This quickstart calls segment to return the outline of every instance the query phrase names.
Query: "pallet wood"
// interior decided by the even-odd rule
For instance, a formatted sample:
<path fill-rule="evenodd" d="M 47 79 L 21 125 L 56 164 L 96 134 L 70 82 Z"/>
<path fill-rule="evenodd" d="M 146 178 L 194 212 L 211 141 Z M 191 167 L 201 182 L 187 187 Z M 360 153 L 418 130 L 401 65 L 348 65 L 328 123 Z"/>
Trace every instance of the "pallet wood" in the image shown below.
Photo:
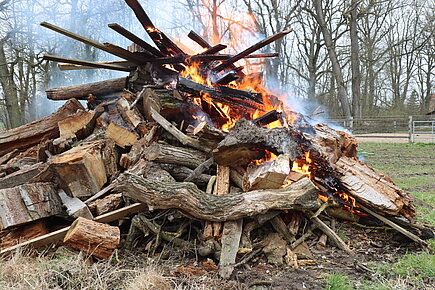
<path fill-rule="evenodd" d="M 258 215 L 272 209 L 298 209 L 317 208 L 317 198 L 318 190 L 309 179 L 304 179 L 284 189 L 270 190 L 261 190 L 251 191 L 244 193 L 239 193 L 220 195 L 215 195 L 207 194 L 196 187 L 193 183 L 175 182 L 160 182 L 149 178 L 145 178 L 129 173 L 125 173 L 118 178 L 119 183 L 116 188 L 135 200 L 142 202 L 155 209 L 167 209 L 172 208 L 181 210 L 191 216 L 201 220 L 216 221 L 220 222 L 230 220 L 237 220 L 244 217 Z"/>
<path fill-rule="evenodd" d="M 0 229 L 5 229 L 10 227 L 24 224 L 33 221 L 58 214 L 62 211 L 61 201 L 57 193 L 54 183 L 34 183 L 32 184 L 26 184 L 0 190 L 0 208 L 2 209 L 0 212 Z"/>
<path fill-rule="evenodd" d="M 75 220 L 66 234 L 63 240 L 64 244 L 86 253 L 100 259 L 107 259 L 119 245 L 120 241 L 120 231 L 118 227 L 116 227 L 79 217 Z"/>
<path fill-rule="evenodd" d="M 58 122 L 66 118 L 70 115 L 73 114 L 79 110 L 84 110 L 84 108 L 76 99 L 71 99 L 55 112 L 48 116 L 22 126 L 6 131 L 0 133 L 0 156 L 13 151 L 17 149 L 21 151 L 40 143 L 45 139 L 55 138 L 59 136 Z"/>
<path fill-rule="evenodd" d="M 117 155 L 114 142 L 109 139 L 101 139 L 72 149 L 59 155 L 55 156 L 52 160 L 51 166 L 59 180 L 60 185 L 67 194 L 73 197 L 88 197 L 99 191 L 107 181 L 109 176 L 117 171 Z"/>
<path fill-rule="evenodd" d="M 74 98 L 80 100 L 87 100 L 90 93 L 98 98 L 115 92 L 122 92 L 126 85 L 127 78 L 123 77 L 124 78 L 120 78 L 102 81 L 85 84 L 52 88 L 46 89 L 47 98 L 53 100 L 68 100 Z"/>

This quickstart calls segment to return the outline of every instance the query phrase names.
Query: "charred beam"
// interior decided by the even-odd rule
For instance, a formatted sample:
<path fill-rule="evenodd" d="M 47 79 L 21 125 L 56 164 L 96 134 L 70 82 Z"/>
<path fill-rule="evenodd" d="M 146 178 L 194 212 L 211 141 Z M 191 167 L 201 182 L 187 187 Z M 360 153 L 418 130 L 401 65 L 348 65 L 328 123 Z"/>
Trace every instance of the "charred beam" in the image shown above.
<path fill-rule="evenodd" d="M 46 60 L 58 62 L 62 63 L 66 63 L 83 66 L 94 68 L 98 68 L 114 70 L 121 71 L 129 72 L 135 69 L 133 68 L 135 67 L 129 67 L 121 65 L 115 64 L 101 63 L 89 61 L 79 60 L 75 59 L 67 58 L 51 55 L 44 55 L 43 59 Z"/>
<path fill-rule="evenodd" d="M 164 56 L 164 54 L 160 51 L 143 40 L 117 23 L 112 23 L 114 24 L 108 24 L 108 27 L 112 29 L 125 37 L 134 43 L 138 45 L 144 49 L 144 50 L 152 55 L 157 56 Z"/>
<path fill-rule="evenodd" d="M 261 127 L 269 124 L 276 121 L 281 119 L 282 115 L 282 113 L 275 111 L 277 110 L 272 110 L 261 116 L 253 120 L 254 123 Z"/>
<path fill-rule="evenodd" d="M 262 48 L 263 47 L 281 38 L 292 31 L 291 29 L 288 30 L 280 32 L 261 41 L 255 44 L 243 51 L 231 58 L 221 64 L 215 68 L 214 69 L 215 72 L 218 72 L 228 67 L 236 62 L 241 59 Z"/>
<path fill-rule="evenodd" d="M 206 48 L 208 49 L 212 47 L 208 42 L 195 32 L 194 31 L 190 31 L 188 35 L 188 37 L 200 45 L 201 47 Z"/>

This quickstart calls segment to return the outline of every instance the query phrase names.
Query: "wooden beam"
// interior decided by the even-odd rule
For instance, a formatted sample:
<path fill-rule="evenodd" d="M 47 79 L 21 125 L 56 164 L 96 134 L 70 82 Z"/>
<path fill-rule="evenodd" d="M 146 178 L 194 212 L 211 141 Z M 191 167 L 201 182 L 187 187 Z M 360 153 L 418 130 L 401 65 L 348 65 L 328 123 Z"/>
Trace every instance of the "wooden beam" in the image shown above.
<path fill-rule="evenodd" d="M 216 73 L 228 67 L 236 62 L 241 59 L 252 53 L 273 42 L 281 38 L 286 35 L 292 31 L 290 28 L 289 30 L 283 31 L 269 37 L 255 44 L 234 56 L 213 69 Z"/>
<path fill-rule="evenodd" d="M 48 55 L 44 55 L 43 59 L 46 60 L 64 63 L 68 63 L 78 65 L 85 66 L 93 68 L 98 68 L 114 70 L 121 71 L 129 72 L 135 69 L 134 67 L 131 68 L 120 65 L 103 63 L 99 62 L 95 62 L 82 60 L 73 59 L 51 55 L 46 54 Z"/>
<path fill-rule="evenodd" d="M 147 58 L 140 56 L 137 54 L 131 52 L 123 48 L 118 46 L 111 43 L 104 43 L 104 46 L 108 48 L 112 53 L 120 56 L 120 57 L 137 64 L 144 64 L 150 60 L 152 58 Z"/>
<path fill-rule="evenodd" d="M 86 65 L 80 65 L 69 63 L 58 63 L 58 68 L 61 70 L 77 70 L 92 69 L 96 69 L 96 67 L 92 66 L 93 67 Z M 122 66 L 123 68 L 127 68 L 136 65 L 133 63 L 129 62 L 125 60 L 118 60 L 116 61 L 98 61 L 93 63 L 101 64 L 105 65 L 103 64 Z"/>
<path fill-rule="evenodd" d="M 195 32 L 194 31 L 190 31 L 188 35 L 188 37 L 197 43 L 202 47 L 208 49 L 212 47 L 208 42 Z"/>
<path fill-rule="evenodd" d="M 156 48 L 152 46 L 145 41 L 140 38 L 117 23 L 112 23 L 114 24 L 108 24 L 108 27 L 112 29 L 125 37 L 134 43 L 138 45 L 151 54 L 151 55 L 156 56 L 165 56 L 163 53 Z"/>

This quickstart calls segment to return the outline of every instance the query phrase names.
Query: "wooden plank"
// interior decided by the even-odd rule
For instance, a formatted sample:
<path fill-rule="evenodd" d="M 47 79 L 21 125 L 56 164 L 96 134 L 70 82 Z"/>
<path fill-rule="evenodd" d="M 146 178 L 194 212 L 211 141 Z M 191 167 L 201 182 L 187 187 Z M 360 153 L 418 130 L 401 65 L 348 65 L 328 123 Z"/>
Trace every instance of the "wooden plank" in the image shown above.
<path fill-rule="evenodd" d="M 234 56 L 213 69 L 213 71 L 218 72 L 228 67 L 244 57 L 252 53 L 273 42 L 281 38 L 286 35 L 292 31 L 290 28 L 289 30 L 283 31 L 269 37 L 255 44 Z"/>
<path fill-rule="evenodd" d="M 87 61 L 61 57 L 47 54 L 42 58 L 45 60 L 54 61 L 56 62 L 67 63 L 95 68 L 109 69 L 112 70 L 129 72 L 135 69 L 134 67 L 127 67 L 120 65 L 97 62 Z"/>
<path fill-rule="evenodd" d="M 151 55 L 156 56 L 164 56 L 164 54 L 160 51 L 143 40 L 117 23 L 112 23 L 114 24 L 108 24 L 108 27 L 112 29 L 125 37 L 134 43 L 138 45 L 151 54 Z"/>
<path fill-rule="evenodd" d="M 68 63 L 58 63 L 57 67 L 61 70 L 82 70 L 91 69 L 95 69 L 97 68 L 89 66 L 83 65 L 79 65 Z M 125 68 L 129 67 L 134 66 L 134 63 L 129 62 L 125 60 L 118 60 L 114 61 L 98 61 L 93 63 L 101 64 L 105 64 L 121 66 Z"/>
<path fill-rule="evenodd" d="M 36 248 L 40 247 L 63 240 L 63 239 L 70 228 L 69 226 L 45 235 L 32 239 L 9 248 L 3 249 L 0 252 L 0 256 L 10 253 L 22 247 L 32 247 Z M 146 204 L 138 203 L 133 204 L 125 207 L 103 215 L 96 217 L 94 220 L 98 222 L 107 223 L 115 221 L 120 219 L 131 214 L 143 211 L 148 209 L 148 206 Z"/>

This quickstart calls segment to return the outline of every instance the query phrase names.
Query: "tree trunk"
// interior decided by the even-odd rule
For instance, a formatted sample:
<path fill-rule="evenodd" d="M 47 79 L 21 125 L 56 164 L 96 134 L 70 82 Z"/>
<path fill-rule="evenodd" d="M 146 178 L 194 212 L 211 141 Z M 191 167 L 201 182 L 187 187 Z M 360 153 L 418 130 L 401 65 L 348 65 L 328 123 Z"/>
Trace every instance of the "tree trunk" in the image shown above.
<path fill-rule="evenodd" d="M 312 0 L 315 7 L 316 15 L 316 19 L 319 24 L 321 28 L 324 39 L 331 62 L 334 78 L 336 79 L 338 86 L 338 92 L 341 105 L 343 113 L 346 119 L 350 119 L 352 115 L 350 109 L 350 107 L 346 88 L 345 86 L 342 72 L 335 49 L 335 46 L 333 42 L 331 32 L 328 28 L 327 24 L 324 17 L 324 12 L 322 7 L 321 0 Z"/>
<path fill-rule="evenodd" d="M 360 86 L 361 82 L 360 65 L 360 54 L 358 34 L 358 26 L 357 22 L 358 18 L 358 6 L 359 0 L 352 0 L 351 6 L 350 25 L 351 54 L 352 80 L 352 112 L 354 117 L 361 117 L 360 111 L 361 93 Z"/>

